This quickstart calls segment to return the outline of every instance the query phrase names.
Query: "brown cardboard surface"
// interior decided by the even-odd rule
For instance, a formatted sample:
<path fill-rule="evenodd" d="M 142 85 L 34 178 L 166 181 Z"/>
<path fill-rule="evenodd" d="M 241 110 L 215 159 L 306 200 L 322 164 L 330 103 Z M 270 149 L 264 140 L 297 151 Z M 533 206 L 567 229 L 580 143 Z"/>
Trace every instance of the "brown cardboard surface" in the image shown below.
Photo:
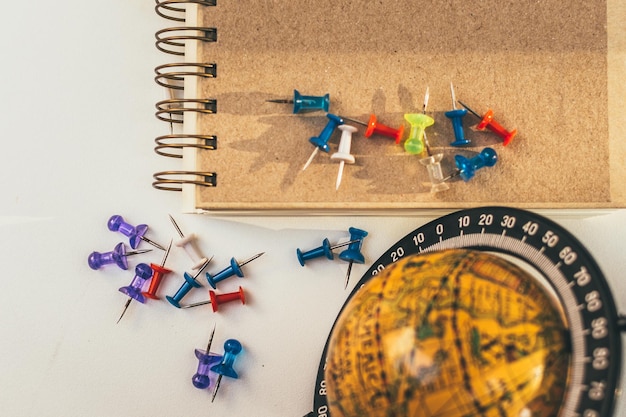
<path fill-rule="evenodd" d="M 218 99 L 217 114 L 198 116 L 198 132 L 218 135 L 217 151 L 198 151 L 196 169 L 217 172 L 216 188 L 197 187 L 196 206 L 206 210 L 287 209 L 332 209 L 453 208 L 484 204 L 511 204 L 519 207 L 558 208 L 589 207 L 623 207 L 626 199 L 623 189 L 625 149 L 619 137 L 625 125 L 620 107 L 624 96 L 619 74 L 624 74 L 623 6 L 610 3 L 599 0 L 573 6 L 567 2 L 548 0 L 530 4 L 512 1 L 452 1 L 445 4 L 434 1 L 265 1 L 219 2 L 217 6 L 204 9 L 201 23 L 218 28 L 218 42 L 199 46 L 202 60 L 218 64 L 218 77 L 200 82 L 197 97 Z M 426 87 L 431 91 L 427 112 L 436 122 L 426 130 L 432 154 L 442 153 L 444 173 L 454 171 L 454 154 L 475 155 L 488 145 L 497 151 L 499 160 L 495 167 L 481 169 L 470 182 L 450 181 L 450 190 L 432 194 L 426 169 L 418 161 L 428 155 L 409 155 L 389 137 L 364 138 L 362 126 L 351 141 L 356 164 L 345 166 L 341 187 L 335 191 L 338 164 L 328 157 L 336 151 L 340 133 L 333 133 L 330 155 L 320 151 L 306 171 L 301 169 L 314 148 L 307 139 L 318 135 L 328 121 L 323 113 L 293 115 L 291 105 L 268 103 L 266 99 L 293 98 L 293 88 L 310 95 L 331 94 L 330 113 L 365 121 L 374 112 L 382 123 L 395 127 L 405 123 L 403 114 L 420 112 Z M 482 114 L 491 107 L 501 125 L 519 132 L 506 148 L 496 134 L 471 129 L 479 120 L 470 114 L 464 118 L 466 135 L 472 142 L 468 148 L 452 148 L 453 127 L 444 113 L 452 108 L 449 85 L 453 82 L 457 98 Z"/>

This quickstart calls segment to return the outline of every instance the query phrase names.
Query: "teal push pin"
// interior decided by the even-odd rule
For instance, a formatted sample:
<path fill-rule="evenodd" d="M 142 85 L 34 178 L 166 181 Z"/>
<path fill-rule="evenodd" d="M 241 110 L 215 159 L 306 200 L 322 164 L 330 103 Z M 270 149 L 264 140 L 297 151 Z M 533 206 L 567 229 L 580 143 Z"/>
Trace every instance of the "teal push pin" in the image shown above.
<path fill-rule="evenodd" d="M 180 303 L 185 296 L 190 292 L 192 288 L 198 288 L 203 285 L 197 281 L 198 277 L 211 260 L 212 258 L 206 261 L 198 271 L 195 276 L 191 276 L 189 273 L 185 272 L 184 277 L 185 281 L 177 291 L 174 296 L 167 296 L 165 297 L 170 304 L 177 308 L 182 308 Z"/>
<path fill-rule="evenodd" d="M 216 284 L 234 275 L 236 275 L 241 278 L 245 276 L 240 268 L 258 258 L 264 254 L 264 252 L 261 253 L 257 254 L 246 260 L 240 263 L 233 257 L 230 261 L 230 266 L 221 271 L 214 275 L 214 276 L 207 272 L 206 275 L 207 280 L 213 289 L 216 289 Z"/>
<path fill-rule="evenodd" d="M 456 107 L 456 99 L 454 90 L 452 82 L 450 84 L 450 88 L 452 100 L 453 110 L 444 113 L 446 117 L 450 119 L 453 127 L 455 139 L 450 145 L 458 147 L 468 145 L 471 141 L 464 136 L 463 119 L 468 112 L 466 108 L 458 109 Z"/>
<path fill-rule="evenodd" d="M 352 227 L 350 227 L 349 230 L 351 242 L 346 249 L 339 254 L 339 258 L 349 262 L 344 289 L 347 288 L 353 263 L 363 264 L 365 260 L 364 256 L 361 251 L 363 240 L 368 235 L 367 231 Z"/>
<path fill-rule="evenodd" d="M 236 357 L 242 350 L 242 345 L 237 339 L 227 339 L 224 344 L 224 353 L 222 361 L 218 364 L 211 367 L 210 370 L 218 374 L 219 375 L 214 388 L 212 398 L 212 403 L 216 396 L 223 376 L 225 376 L 236 379 L 238 378 L 238 374 L 233 368 L 233 364 Z"/>
<path fill-rule="evenodd" d="M 454 177 L 459 176 L 466 182 L 473 178 L 475 175 L 476 171 L 484 167 L 491 167 L 495 165 L 497 161 L 497 155 L 494 149 L 487 147 L 482 150 L 479 154 L 469 159 L 461 155 L 455 155 L 455 162 L 457 169 L 442 181 L 446 181 Z"/>
<path fill-rule="evenodd" d="M 302 267 L 305 265 L 306 261 L 317 258 L 321 257 L 325 257 L 330 260 L 334 260 L 334 255 L 333 250 L 342 247 L 349 245 L 357 241 L 350 241 L 343 243 L 331 246 L 330 241 L 326 237 L 320 246 L 311 250 L 303 252 L 299 247 L 296 251 L 298 260 Z"/>
<path fill-rule="evenodd" d="M 344 122 L 342 118 L 333 114 L 328 113 L 326 116 L 329 120 L 319 136 L 310 137 L 309 142 L 315 146 L 314 150 L 307 161 L 302 169 L 304 171 L 310 164 L 319 151 L 320 149 L 327 153 L 330 151 L 330 147 L 328 143 L 332 134 L 338 126 L 343 124 Z"/>
<path fill-rule="evenodd" d="M 324 96 L 320 96 L 302 95 L 299 91 L 294 89 L 294 99 L 271 99 L 266 101 L 270 102 L 284 104 L 293 104 L 293 114 L 319 111 L 328 112 L 329 110 L 330 101 L 329 94 L 325 94 Z"/>

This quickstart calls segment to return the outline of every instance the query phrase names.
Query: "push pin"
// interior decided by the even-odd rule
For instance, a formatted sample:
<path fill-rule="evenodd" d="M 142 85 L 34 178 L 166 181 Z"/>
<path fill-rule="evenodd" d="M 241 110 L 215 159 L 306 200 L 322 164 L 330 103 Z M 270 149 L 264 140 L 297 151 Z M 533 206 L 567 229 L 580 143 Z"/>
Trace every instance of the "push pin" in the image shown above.
<path fill-rule="evenodd" d="M 333 250 L 342 247 L 347 246 L 350 244 L 355 243 L 355 241 L 350 241 L 332 246 L 327 238 L 325 238 L 322 243 L 320 247 L 304 252 L 303 253 L 299 247 L 296 251 L 298 260 L 303 267 L 307 260 L 313 259 L 324 256 L 328 258 L 329 260 L 333 260 L 334 258 Z"/>
<path fill-rule="evenodd" d="M 339 164 L 338 174 L 336 182 L 336 190 L 338 190 L 341 182 L 345 163 L 354 164 L 355 160 L 354 156 L 350 152 L 351 150 L 352 134 L 358 130 L 355 127 L 343 124 L 338 127 L 342 132 L 337 152 L 333 153 L 330 158 L 332 161 L 339 161 L 340 165 Z"/>
<path fill-rule="evenodd" d="M 365 131 L 364 136 L 368 138 L 375 134 L 395 139 L 395 143 L 398 144 L 401 142 L 404 132 L 404 125 L 402 125 L 397 129 L 387 126 L 377 121 L 377 117 L 372 113 L 367 123 L 363 122 L 359 120 L 349 118 L 341 116 L 340 117 L 346 121 L 352 122 L 366 127 Z"/>
<path fill-rule="evenodd" d="M 457 109 L 456 104 L 456 99 L 453 85 L 454 84 L 450 83 L 450 87 L 452 102 L 453 110 L 444 113 L 446 117 L 450 119 L 453 127 L 455 139 L 450 145 L 459 147 L 460 146 L 464 146 L 470 144 L 471 141 L 465 138 L 464 134 L 463 121 L 464 116 L 466 115 L 468 110 L 464 108 L 462 109 Z"/>
<path fill-rule="evenodd" d="M 495 165 L 497 161 L 497 155 L 494 149 L 487 147 L 482 150 L 479 154 L 469 159 L 461 155 L 455 155 L 455 162 L 457 169 L 450 175 L 442 180 L 445 181 L 460 175 L 463 180 L 467 182 L 474 177 L 476 171 L 484 167 L 491 167 Z"/>
<path fill-rule="evenodd" d="M 170 243 L 165 253 L 160 265 L 158 265 L 153 263 L 149 264 L 153 271 L 153 274 L 148 291 L 144 292 L 143 291 L 143 295 L 151 299 L 160 299 L 156 294 L 159 287 L 165 275 L 170 273 L 172 271 L 164 267 L 166 261 L 170 251 L 172 243 L 170 239 Z"/>
<path fill-rule="evenodd" d="M 139 263 L 135 269 L 135 276 L 129 286 L 119 288 L 119 291 L 125 294 L 129 297 L 124 307 L 123 311 L 118 320 L 117 323 L 121 320 L 133 299 L 143 304 L 146 300 L 142 292 L 142 288 L 147 280 L 148 280 L 152 277 L 153 271 L 150 266 L 144 263 Z"/>
<path fill-rule="evenodd" d="M 244 275 L 241 269 L 241 267 L 249 263 L 258 258 L 264 254 L 264 251 L 240 263 L 233 257 L 230 261 L 230 266 L 226 268 L 214 275 L 214 276 L 207 272 L 206 277 L 208 282 L 212 288 L 216 289 L 216 284 L 234 275 L 242 278 Z"/>
<path fill-rule="evenodd" d="M 177 246 L 182 247 L 189 256 L 194 264 L 191 269 L 198 269 L 207 262 L 207 258 L 201 255 L 199 250 L 196 244 L 196 237 L 193 233 L 187 237 L 183 234 L 177 223 L 171 215 L 168 216 L 181 238 L 182 239 L 174 244 Z"/>
<path fill-rule="evenodd" d="M 195 349 L 195 355 L 199 362 L 198 363 L 197 371 L 192 378 L 192 384 L 199 389 L 207 389 L 214 381 L 210 372 L 209 373 L 211 367 L 222 362 L 223 356 L 211 353 L 210 351 L 215 331 L 215 326 L 214 326 L 208 342 L 206 350 Z"/>
<path fill-rule="evenodd" d="M 363 264 L 365 260 L 364 256 L 361 252 L 362 244 L 364 239 L 368 234 L 368 232 L 354 227 L 350 227 L 349 230 L 351 242 L 346 249 L 339 254 L 339 258 L 349 262 L 346 277 L 345 285 L 344 289 L 347 288 L 353 263 Z"/>
<path fill-rule="evenodd" d="M 242 346 L 240 342 L 235 339 L 227 339 L 224 344 L 224 353 L 223 358 L 220 364 L 212 366 L 210 370 L 218 374 L 219 374 L 212 396 L 212 402 L 213 402 L 217 394 L 221 381 L 223 375 L 231 378 L 238 378 L 238 375 L 233 368 L 233 364 L 236 357 L 242 350 Z"/>
<path fill-rule="evenodd" d="M 120 242 L 115 247 L 113 251 L 102 253 L 94 251 L 88 257 L 88 264 L 91 269 L 97 270 L 106 265 L 111 264 L 115 264 L 120 268 L 124 270 L 128 270 L 128 264 L 127 257 L 130 256 L 149 252 L 153 249 L 148 249 L 132 251 L 126 251 L 125 245 Z"/>
<path fill-rule="evenodd" d="M 504 146 L 508 145 L 517 133 L 517 129 L 515 129 L 508 131 L 497 122 L 493 119 L 493 112 L 490 108 L 483 116 L 481 116 L 470 108 L 465 104 L 463 102 L 459 101 L 461 105 L 475 116 L 482 120 L 476 125 L 476 129 L 480 131 L 485 130 L 485 128 L 490 130 L 502 138 Z"/>
<path fill-rule="evenodd" d="M 434 193 L 447 190 L 449 188 L 448 184 L 444 181 L 442 169 L 441 165 L 441 161 L 444 155 L 440 153 L 433 155 L 420 159 L 420 163 L 426 167 L 431 185 L 431 193 Z"/>
<path fill-rule="evenodd" d="M 184 279 L 185 281 L 177 291 L 174 296 L 165 296 L 166 300 L 172 305 L 177 308 L 181 308 L 180 302 L 189 292 L 193 288 L 198 288 L 203 285 L 197 281 L 198 277 L 211 260 L 209 258 L 201 268 L 197 271 L 195 276 L 191 276 L 189 273 L 185 272 L 184 275 Z"/>
<path fill-rule="evenodd" d="M 425 128 L 434 124 L 434 119 L 425 114 L 429 98 L 429 88 L 427 88 L 424 99 L 422 113 L 413 113 L 404 115 L 405 120 L 411 125 L 408 137 L 404 144 L 405 151 L 410 154 L 421 154 L 426 146 L 429 155 L 430 155 L 430 151 L 425 134 Z"/>
<path fill-rule="evenodd" d="M 311 143 L 315 146 L 314 150 L 307 161 L 302 169 L 304 171 L 310 164 L 319 151 L 320 149 L 327 153 L 330 151 L 330 147 L 328 143 L 332 134 L 336 128 L 344 123 L 343 119 L 338 116 L 328 113 L 326 116 L 329 120 L 319 136 L 310 138 L 309 141 Z"/>
<path fill-rule="evenodd" d="M 165 251 L 167 249 L 144 236 L 148 229 L 148 225 L 142 224 L 137 226 L 133 226 L 125 222 L 121 215 L 113 215 L 109 220 L 107 225 L 110 231 L 118 231 L 129 238 L 129 243 L 132 249 L 136 249 L 139 244 L 142 240 L 152 245 L 157 248 Z"/>
<path fill-rule="evenodd" d="M 322 96 L 309 96 L 301 95 L 298 90 L 294 90 L 294 99 L 275 99 L 265 100 L 268 102 L 283 104 L 293 104 L 293 114 L 317 111 L 321 111 L 328 112 L 330 103 L 329 94 Z"/>
<path fill-rule="evenodd" d="M 242 304 L 245 304 L 245 296 L 243 288 L 239 285 L 239 290 L 234 292 L 221 294 L 216 294 L 213 290 L 209 290 L 209 300 L 196 303 L 188 305 L 182 306 L 182 308 L 191 308 L 200 306 L 208 304 L 212 304 L 211 305 L 213 312 L 217 312 L 220 304 L 226 303 L 234 301 L 240 300 Z"/>

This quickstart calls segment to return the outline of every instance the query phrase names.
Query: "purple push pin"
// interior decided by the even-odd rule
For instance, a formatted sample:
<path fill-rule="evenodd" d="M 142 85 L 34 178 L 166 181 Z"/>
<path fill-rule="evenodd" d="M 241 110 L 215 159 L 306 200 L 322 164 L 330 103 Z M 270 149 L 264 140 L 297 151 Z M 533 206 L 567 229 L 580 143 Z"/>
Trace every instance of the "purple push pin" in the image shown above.
<path fill-rule="evenodd" d="M 91 269 L 97 270 L 106 265 L 111 264 L 115 264 L 120 268 L 124 270 L 128 269 L 127 257 L 130 256 L 145 253 L 151 251 L 151 249 L 147 249 L 134 251 L 126 251 L 124 244 L 120 242 L 115 247 L 113 251 L 102 253 L 94 251 L 88 256 L 88 263 Z"/>
<path fill-rule="evenodd" d="M 154 246 L 155 247 L 164 251 L 167 250 L 162 246 L 144 236 L 148 229 L 148 226 L 144 224 L 133 226 L 124 221 L 123 217 L 119 215 L 113 215 L 108 221 L 107 225 L 110 231 L 118 231 L 129 238 L 129 243 L 132 249 L 136 249 L 139 244 L 142 240 Z"/>
<path fill-rule="evenodd" d="M 152 277 L 153 271 L 149 264 L 141 263 L 135 267 L 135 276 L 129 285 L 124 287 L 119 288 L 119 291 L 129 296 L 122 313 L 117 322 L 118 324 L 125 313 L 130 303 L 133 299 L 138 301 L 143 304 L 146 300 L 145 296 L 142 293 L 142 289 L 146 281 Z"/>
<path fill-rule="evenodd" d="M 216 354 L 210 353 L 210 349 L 215 331 L 215 325 L 209 339 L 206 350 L 195 349 L 195 356 L 199 360 L 196 374 L 193 375 L 192 380 L 194 387 L 201 389 L 205 389 L 214 384 L 217 378 L 217 374 L 210 372 L 210 368 L 222 362 L 223 356 Z"/>

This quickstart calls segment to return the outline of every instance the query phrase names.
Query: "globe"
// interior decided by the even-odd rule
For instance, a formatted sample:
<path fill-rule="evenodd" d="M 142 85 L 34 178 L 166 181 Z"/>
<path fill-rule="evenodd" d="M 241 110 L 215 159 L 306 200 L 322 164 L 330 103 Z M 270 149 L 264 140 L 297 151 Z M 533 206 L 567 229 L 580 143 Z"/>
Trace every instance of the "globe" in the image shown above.
<path fill-rule="evenodd" d="M 570 356 L 568 331 L 558 301 L 530 273 L 499 256 L 479 251 L 455 249 L 406 257 L 390 265 L 363 285 L 345 305 L 336 322 L 329 340 L 325 373 L 328 405 L 331 417 L 464 417 L 477 416 L 512 417 L 557 416 L 566 391 Z"/>

